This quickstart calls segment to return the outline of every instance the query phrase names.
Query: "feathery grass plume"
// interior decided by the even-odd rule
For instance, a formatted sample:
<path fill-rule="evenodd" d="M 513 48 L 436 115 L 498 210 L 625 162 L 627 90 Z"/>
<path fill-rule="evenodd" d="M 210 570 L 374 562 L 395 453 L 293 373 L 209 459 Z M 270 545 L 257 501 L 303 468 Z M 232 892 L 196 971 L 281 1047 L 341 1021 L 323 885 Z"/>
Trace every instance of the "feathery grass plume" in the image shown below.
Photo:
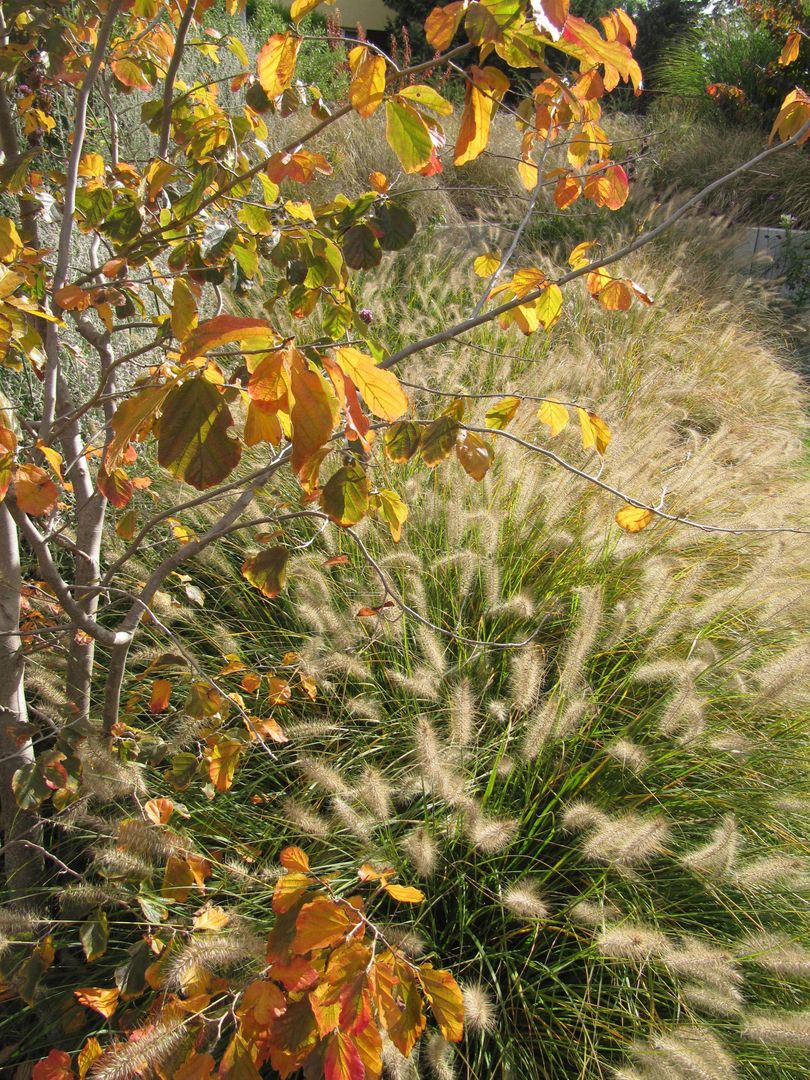
<path fill-rule="evenodd" d="M 802 1048 L 810 1048 L 810 1010 L 803 1011 L 774 1013 L 760 1012 L 748 1014 L 744 1020 L 741 1033 L 743 1038 L 750 1041 L 757 1041 L 769 1046 L 778 1046 Z"/>
<path fill-rule="evenodd" d="M 456 1074 L 453 1065 L 454 1051 L 452 1045 L 438 1032 L 432 1032 L 425 1037 L 422 1049 L 422 1056 L 427 1066 L 429 1074 L 436 1080 L 454 1080 Z"/>
<path fill-rule="evenodd" d="M 511 708 L 527 713 L 535 705 L 543 684 L 546 661 L 545 649 L 537 645 L 530 645 L 515 651 L 511 659 L 509 686 L 509 704 Z"/>
<path fill-rule="evenodd" d="M 412 675 L 407 675 L 394 668 L 386 668 L 385 673 L 390 683 L 416 698 L 431 701 L 439 701 L 439 681 L 436 677 L 436 672 L 424 667 L 419 667 L 414 670 Z"/>
<path fill-rule="evenodd" d="M 576 735 L 588 720 L 592 719 L 594 712 L 594 703 L 591 697 L 584 694 L 566 702 L 565 706 L 559 718 L 550 733 L 552 738 L 560 740 L 571 738 Z"/>
<path fill-rule="evenodd" d="M 692 872 L 714 880 L 719 880 L 730 875 L 734 869 L 739 847 L 739 833 L 734 815 L 728 813 L 712 832 L 712 838 L 707 844 L 696 849 L 681 858 L 681 863 Z"/>
<path fill-rule="evenodd" d="M 763 932 L 759 934 L 751 934 L 739 943 L 736 950 L 738 958 L 744 962 L 753 964 L 788 979 L 792 978 L 805 979 L 810 978 L 810 950 L 785 936 Z"/>
<path fill-rule="evenodd" d="M 681 1025 L 668 1032 L 653 1037 L 652 1044 L 656 1053 L 674 1072 L 674 1076 L 688 1080 L 733 1080 L 737 1076 L 733 1059 L 710 1029 L 693 1025 Z"/>
<path fill-rule="evenodd" d="M 352 791 L 337 769 L 330 765 L 322 758 L 310 755 L 299 754 L 297 760 L 297 767 L 310 782 L 321 789 L 331 794 L 343 797 L 348 797 Z"/>
<path fill-rule="evenodd" d="M 168 986 L 184 990 L 205 974 L 222 974 L 239 970 L 249 970 L 261 964 L 264 946 L 261 938 L 243 927 L 229 933 L 201 932 L 191 936 L 170 954 L 163 969 Z"/>
<path fill-rule="evenodd" d="M 583 799 L 574 801 L 565 810 L 562 816 L 561 825 L 567 831 L 576 832 L 603 825 L 609 821 L 608 815 L 595 805 Z"/>
<path fill-rule="evenodd" d="M 635 773 L 641 772 L 649 762 L 649 756 L 644 748 L 628 739 L 618 738 L 606 747 L 606 753 L 624 768 Z"/>
<path fill-rule="evenodd" d="M 521 748 L 522 756 L 528 761 L 534 761 L 548 741 L 558 722 L 558 716 L 561 706 L 561 699 L 555 691 L 548 696 L 538 710 L 526 723 Z"/>
<path fill-rule="evenodd" d="M 740 733 L 732 731 L 724 731 L 708 740 L 709 747 L 722 753 L 726 753 L 741 757 L 748 755 L 754 748 L 753 742 Z"/>
<path fill-rule="evenodd" d="M 494 617 L 510 617 L 518 619 L 530 619 L 537 609 L 533 600 L 526 594 L 521 592 L 515 594 L 511 597 L 489 607 L 488 614 Z"/>
<path fill-rule="evenodd" d="M 810 814 L 810 799 L 801 796 L 793 795 L 782 795 L 773 799 L 773 806 L 779 811 L 785 814 L 801 816 Z"/>
<path fill-rule="evenodd" d="M 608 920 L 618 920 L 622 918 L 622 913 L 618 906 L 607 900 L 602 900 L 596 903 L 588 900 L 581 900 L 572 906 L 568 913 L 572 921 L 581 925 L 591 927 L 604 926 Z"/>
<path fill-rule="evenodd" d="M 286 820 L 296 827 L 302 835 L 323 838 L 328 837 L 330 830 L 330 823 L 312 807 L 305 804 L 290 796 L 285 796 L 280 802 L 282 812 Z"/>
<path fill-rule="evenodd" d="M 83 792 L 98 802 L 111 802 L 120 796 L 132 797 L 133 793 L 139 796 L 145 795 L 146 791 L 142 767 L 133 763 L 126 763 L 113 756 L 107 747 L 98 738 L 87 738 L 82 745 L 81 750 Z"/>
<path fill-rule="evenodd" d="M 531 880 L 525 879 L 505 889 L 501 898 L 502 905 L 509 911 L 520 919 L 531 920 L 544 920 L 550 917 L 550 908 L 542 896 L 539 886 Z"/>
<path fill-rule="evenodd" d="M 518 820 L 497 818 L 485 814 L 477 804 L 472 804 L 466 810 L 463 821 L 463 832 L 468 841 L 478 850 L 485 854 L 495 854 L 508 848 L 514 839 L 519 825 Z"/>
<path fill-rule="evenodd" d="M 594 586 L 579 590 L 579 599 L 574 630 L 565 646 L 559 674 L 559 685 L 569 694 L 577 692 L 583 687 L 585 680 L 585 665 L 595 646 L 601 625 L 603 610 L 602 588 Z"/>
<path fill-rule="evenodd" d="M 418 1052 L 418 1046 L 407 1059 L 392 1043 L 385 1032 L 382 1032 L 382 1048 L 383 1074 L 388 1080 L 419 1080 L 419 1074 L 416 1056 Z"/>
<path fill-rule="evenodd" d="M 676 738 L 679 743 L 685 745 L 702 735 L 705 729 L 705 703 L 697 692 L 690 675 L 684 675 L 680 681 L 675 693 L 669 698 L 658 722 L 659 729 L 664 735 Z"/>
<path fill-rule="evenodd" d="M 94 1080 L 133 1080 L 136 1076 L 155 1075 L 192 1037 L 187 1028 L 188 1017 L 175 1016 L 156 1024 L 133 1041 L 113 1044 L 112 1048 L 94 1062 L 90 1074 Z"/>
<path fill-rule="evenodd" d="M 434 678 L 443 675 L 447 666 L 447 646 L 445 641 L 432 629 L 419 623 L 416 630 L 416 634 L 422 654 Z"/>
<path fill-rule="evenodd" d="M 115 878 L 143 880 L 151 877 L 154 869 L 153 864 L 142 857 L 132 852 L 120 850 L 116 847 L 97 848 L 92 854 L 92 866 L 103 876 Z"/>
<path fill-rule="evenodd" d="M 683 938 L 680 946 L 668 950 L 662 957 L 663 964 L 671 973 L 696 980 L 717 988 L 731 988 L 739 985 L 742 981 L 742 974 L 736 969 L 734 956 L 727 950 L 707 943 L 693 936 Z"/>
<path fill-rule="evenodd" d="M 378 722 L 383 718 L 378 704 L 370 696 L 358 696 L 349 699 L 346 703 L 346 707 L 351 714 L 359 719 L 370 720 Z"/>
<path fill-rule="evenodd" d="M 618 600 L 609 615 L 607 632 L 603 641 L 603 648 L 608 649 L 615 648 L 623 639 L 627 630 L 629 615 L 629 610 L 627 602 Z"/>
<path fill-rule="evenodd" d="M 122 896 L 111 889 L 85 882 L 79 882 L 68 886 L 61 890 L 59 896 L 59 905 L 64 915 L 69 918 L 79 916 L 91 909 L 115 905 L 122 901 Z"/>
<path fill-rule="evenodd" d="M 810 673 L 810 645 L 800 644 L 781 654 L 762 667 L 756 674 L 760 693 L 751 701 L 752 708 L 763 705 L 769 708 L 795 697 L 799 700 L 806 694 Z"/>
<path fill-rule="evenodd" d="M 691 660 L 667 659 L 657 659 L 636 666 L 631 673 L 634 681 L 649 684 L 672 682 L 680 683 L 684 680 L 693 678 L 698 670 L 703 667 L 702 663 Z"/>
<path fill-rule="evenodd" d="M 373 819 L 366 815 L 361 813 L 344 798 L 336 795 L 332 798 L 331 803 L 333 816 L 339 824 L 354 835 L 364 844 L 371 844 L 374 825 Z"/>
<path fill-rule="evenodd" d="M 0 907 L 0 932 L 11 938 L 23 937 L 30 934 L 35 934 L 46 922 L 41 913 L 24 907 Z"/>
<path fill-rule="evenodd" d="M 698 983 L 687 983 L 682 986 L 681 991 L 685 1000 L 696 1010 L 718 1016 L 732 1016 L 739 1015 L 742 1011 L 744 1002 L 741 991 L 734 987 L 720 988 Z"/>
<path fill-rule="evenodd" d="M 487 612 L 490 616 L 494 614 L 494 609 L 501 605 L 501 573 L 499 564 L 494 557 L 481 556 L 478 561 L 478 567 L 484 601 L 487 606 Z"/>
<path fill-rule="evenodd" d="M 433 563 L 433 568 L 436 575 L 441 577 L 451 568 L 456 568 L 459 576 L 458 585 L 458 595 L 465 597 L 469 592 L 473 583 L 478 567 L 478 556 L 473 552 L 467 549 L 452 551 L 435 559 Z"/>
<path fill-rule="evenodd" d="M 341 674 L 354 679 L 359 682 L 366 682 L 371 680 L 371 672 L 367 664 L 355 656 L 345 652 L 334 652 L 326 658 L 325 669 L 330 673 Z"/>
<path fill-rule="evenodd" d="M 415 738 L 418 762 L 423 784 L 441 798 L 452 805 L 458 805 L 466 798 L 466 782 L 464 777 L 452 764 L 447 749 L 442 743 L 426 716 L 418 720 Z"/>
<path fill-rule="evenodd" d="M 496 774 L 501 779 L 506 779 L 514 770 L 516 763 L 514 759 L 508 755 L 503 755 L 498 761 L 496 767 Z"/>
<path fill-rule="evenodd" d="M 668 949 L 668 942 L 666 936 L 656 929 L 635 922 L 626 922 L 604 928 L 596 939 L 596 946 L 600 954 L 608 958 L 639 962 L 647 962 L 654 957 L 658 957 Z"/>
<path fill-rule="evenodd" d="M 171 830 L 162 828 L 142 819 L 129 818 L 119 822 L 117 832 L 117 841 L 119 848 L 138 854 L 155 863 L 163 861 L 169 857 L 188 850 L 188 844 L 176 833 Z"/>
<path fill-rule="evenodd" d="M 382 772 L 374 766 L 366 765 L 363 770 L 357 784 L 357 797 L 376 819 L 381 822 L 388 820 L 391 816 L 392 810 L 391 796 L 392 788 Z"/>
<path fill-rule="evenodd" d="M 669 601 L 674 584 L 674 575 L 678 567 L 677 561 L 667 557 L 658 557 L 647 560 L 643 571 L 639 599 L 633 604 L 630 614 L 635 627 L 642 632 L 649 631 Z"/>
<path fill-rule="evenodd" d="M 399 845 L 421 878 L 430 878 L 434 874 L 438 860 L 438 849 L 434 839 L 423 826 L 412 831 Z"/>
<path fill-rule="evenodd" d="M 595 862 L 604 862 L 621 871 L 645 864 L 662 854 L 670 832 L 668 824 L 659 816 L 644 816 L 633 813 L 624 813 L 597 825 L 589 836 L 582 843 L 583 854 Z"/>
<path fill-rule="evenodd" d="M 388 943 L 404 952 L 408 957 L 415 958 L 424 955 L 427 950 L 427 944 L 424 938 L 411 927 L 389 925 L 384 928 L 384 935 Z"/>
<path fill-rule="evenodd" d="M 309 741 L 317 742 L 334 734 L 339 730 L 338 725 L 328 719 L 321 720 L 295 721 L 289 723 L 285 722 L 283 730 L 289 739 L 298 743 Z"/>
<path fill-rule="evenodd" d="M 475 736 L 476 715 L 475 702 L 470 683 L 467 678 L 462 678 L 453 688 L 450 695 L 450 737 L 452 742 L 460 746 L 468 746 Z"/>
<path fill-rule="evenodd" d="M 734 876 L 735 883 L 742 891 L 761 889 L 789 889 L 799 891 L 805 889 L 810 881 L 810 863 L 803 857 L 777 854 L 754 860 L 737 870 Z"/>
<path fill-rule="evenodd" d="M 506 724 L 508 717 L 508 704 L 499 700 L 495 700 L 487 703 L 487 710 L 492 717 L 500 724 Z"/>
<path fill-rule="evenodd" d="M 477 1033 L 492 1033 L 497 1026 L 498 1018 L 497 1008 L 488 987 L 483 983 L 479 981 L 472 983 L 462 983 L 461 987 L 463 995 L 465 1028 L 469 1031 Z"/>

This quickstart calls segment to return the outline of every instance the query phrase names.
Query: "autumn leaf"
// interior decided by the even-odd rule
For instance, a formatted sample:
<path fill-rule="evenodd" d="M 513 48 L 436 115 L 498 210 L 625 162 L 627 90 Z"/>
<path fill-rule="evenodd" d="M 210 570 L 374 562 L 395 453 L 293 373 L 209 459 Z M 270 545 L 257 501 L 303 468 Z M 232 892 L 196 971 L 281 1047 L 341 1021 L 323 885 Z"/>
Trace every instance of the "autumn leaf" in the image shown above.
<path fill-rule="evenodd" d="M 271 599 L 279 595 L 285 586 L 287 567 L 290 553 L 288 548 L 281 546 L 274 546 L 249 557 L 244 561 L 241 571 L 243 576 L 266 597 Z"/>
<path fill-rule="evenodd" d="M 329 1038 L 324 1059 L 323 1070 L 324 1080 L 364 1080 L 365 1074 L 365 1067 L 357 1047 L 350 1036 L 341 1031 L 335 1031 Z"/>
<path fill-rule="evenodd" d="M 192 928 L 195 930 L 210 930 L 215 931 L 223 929 L 230 921 L 230 915 L 222 908 L 208 903 L 194 915 L 192 922 Z"/>
<path fill-rule="evenodd" d="M 418 172 L 430 163 L 433 150 L 433 141 L 426 123 L 418 111 L 405 101 L 394 98 L 386 101 L 386 139 L 407 173 Z"/>
<path fill-rule="evenodd" d="M 459 432 L 459 422 L 453 417 L 444 415 L 440 417 L 423 430 L 420 442 L 420 451 L 423 460 L 428 467 L 433 468 L 448 457 L 455 446 Z"/>
<path fill-rule="evenodd" d="M 779 57 L 778 62 L 781 66 L 787 66 L 793 63 L 798 59 L 802 35 L 797 29 L 789 33 Z"/>
<path fill-rule="evenodd" d="M 653 521 L 655 516 L 651 510 L 630 505 L 627 505 L 619 510 L 615 516 L 615 521 L 622 529 L 631 534 L 640 532 L 644 529 Z"/>
<path fill-rule="evenodd" d="M 148 800 L 144 805 L 144 812 L 147 818 L 155 824 L 161 825 L 167 823 L 171 816 L 174 810 L 174 804 L 171 799 L 164 797 L 159 797 Z"/>
<path fill-rule="evenodd" d="M 187 901 L 194 883 L 194 876 L 187 860 L 171 854 L 167 860 L 160 892 L 164 899 L 181 903 Z"/>
<path fill-rule="evenodd" d="M 451 1042 L 459 1042 L 463 1036 L 464 1003 L 461 991 L 451 974 L 447 971 L 434 968 L 426 962 L 419 967 L 419 977 L 442 1035 Z"/>
<path fill-rule="evenodd" d="M 291 85 L 295 70 L 298 52 L 302 39 L 290 33 L 272 35 L 257 56 L 257 69 L 260 85 L 270 99 L 280 95 Z"/>
<path fill-rule="evenodd" d="M 577 413 L 580 423 L 582 433 L 583 449 L 595 448 L 600 455 L 604 454 L 611 438 L 610 430 L 603 420 L 595 414 L 587 411 L 581 407 L 577 407 Z"/>
<path fill-rule="evenodd" d="M 501 258 L 498 253 L 488 252 L 475 258 L 473 265 L 474 272 L 479 276 L 483 278 L 490 278 L 500 266 Z"/>
<path fill-rule="evenodd" d="M 422 903 L 425 898 L 424 894 L 420 890 L 413 887 L 395 884 L 385 883 L 382 887 L 391 897 L 399 902 L 413 904 Z"/>
<path fill-rule="evenodd" d="M 31 1074 L 31 1080 L 75 1080 L 70 1055 L 64 1051 L 55 1049 L 50 1051 L 47 1057 L 36 1064 Z"/>
<path fill-rule="evenodd" d="M 117 987 L 108 988 L 82 987 L 73 991 L 79 1003 L 99 1013 L 106 1018 L 111 1017 L 116 1011 L 120 992 Z"/>
<path fill-rule="evenodd" d="M 376 365 L 371 357 L 350 346 L 337 347 L 334 352 L 335 360 L 342 371 L 358 389 L 371 412 L 382 420 L 395 421 L 408 409 L 408 398 L 394 373 Z"/>
<path fill-rule="evenodd" d="M 434 8 L 429 14 L 425 23 L 425 32 L 428 43 L 436 50 L 440 52 L 446 50 L 451 43 L 457 31 L 466 7 L 466 0 L 456 0 L 456 2 Z"/>
<path fill-rule="evenodd" d="M 402 527 L 408 516 L 408 507 L 397 493 L 389 489 L 381 489 L 376 494 L 379 511 L 387 524 L 394 542 L 398 543 L 401 539 Z"/>
<path fill-rule="evenodd" d="M 304 905 L 296 920 L 296 934 L 292 945 L 293 951 L 299 955 L 317 949 L 327 948 L 336 944 L 344 938 L 349 930 L 356 926 L 359 920 L 356 915 L 352 916 L 344 905 L 339 905 L 324 896 L 319 896 Z"/>
<path fill-rule="evenodd" d="M 361 466 L 355 463 L 342 467 L 328 480 L 321 493 L 320 504 L 325 513 L 338 525 L 345 527 L 357 524 L 368 512 L 370 486 L 367 474 Z"/>
<path fill-rule="evenodd" d="M 169 706 L 169 701 L 172 688 L 172 684 L 169 680 L 161 679 L 153 681 L 150 697 L 149 711 L 153 715 L 167 710 Z"/>
<path fill-rule="evenodd" d="M 455 446 L 456 456 L 467 474 L 475 480 L 480 482 L 488 472 L 494 458 L 494 452 L 491 446 L 475 433 L 464 429 L 459 432 Z"/>
<path fill-rule="evenodd" d="M 420 447 L 420 427 L 411 421 L 400 421 L 391 425 L 386 431 L 383 437 L 383 444 L 385 456 L 394 463 L 404 463 L 411 459 Z"/>
<path fill-rule="evenodd" d="M 288 846 L 282 850 L 279 856 L 279 860 L 281 864 L 286 870 L 293 871 L 300 873 L 307 873 L 310 867 L 309 860 L 306 854 L 300 847 L 294 846 Z"/>
<path fill-rule="evenodd" d="M 382 103 L 386 82 L 386 63 L 383 57 L 374 53 L 367 45 L 358 45 L 348 52 L 348 61 L 351 74 L 351 79 L 348 92 L 352 106 L 363 119 L 370 117 Z"/>
<path fill-rule="evenodd" d="M 208 737 L 207 744 L 209 748 L 208 769 L 208 774 L 217 792 L 225 792 L 231 787 L 237 763 L 244 749 L 244 744 L 240 741 L 228 738 L 222 735 L 216 735 Z"/>
<path fill-rule="evenodd" d="M 214 1058 L 208 1053 L 194 1053 L 173 1073 L 173 1080 L 209 1080 L 216 1065 Z"/>
<path fill-rule="evenodd" d="M 80 929 L 80 937 L 85 957 L 88 963 L 94 962 L 105 954 L 109 936 L 108 919 L 105 911 L 100 910 L 92 917 L 83 923 Z"/>
<path fill-rule="evenodd" d="M 35 516 L 39 516 L 51 510 L 54 506 L 58 498 L 58 489 L 48 476 L 47 472 L 39 466 L 31 464 L 22 464 L 17 466 L 14 476 L 14 491 L 18 507 L 25 513 Z"/>
<path fill-rule="evenodd" d="M 535 23 L 540 32 L 549 36 L 553 42 L 560 39 L 568 16 L 569 5 L 567 0 L 532 0 L 531 5 Z"/>
<path fill-rule="evenodd" d="M 227 433 L 234 421 L 224 397 L 213 384 L 202 378 L 194 378 L 171 390 L 163 406 L 158 443 L 158 463 L 174 476 L 186 482 L 198 490 L 205 490 L 221 482 L 238 465 L 241 455 L 241 444 Z"/>
<path fill-rule="evenodd" d="M 569 421 L 569 413 L 567 408 L 559 402 L 549 399 L 542 402 L 538 410 L 538 420 L 542 423 L 549 427 L 551 436 L 555 437 L 565 428 Z"/>
<path fill-rule="evenodd" d="M 487 146 L 492 118 L 497 110 L 500 101 L 510 86 L 509 78 L 500 70 L 491 66 L 482 68 L 472 64 L 469 74 L 470 80 L 467 86 L 465 103 L 455 149 L 454 164 L 458 167 L 478 157 Z"/>
<path fill-rule="evenodd" d="M 508 396 L 495 403 L 486 413 L 485 422 L 487 427 L 494 430 L 505 430 L 508 425 L 514 417 L 521 402 L 520 398 L 513 396 Z"/>

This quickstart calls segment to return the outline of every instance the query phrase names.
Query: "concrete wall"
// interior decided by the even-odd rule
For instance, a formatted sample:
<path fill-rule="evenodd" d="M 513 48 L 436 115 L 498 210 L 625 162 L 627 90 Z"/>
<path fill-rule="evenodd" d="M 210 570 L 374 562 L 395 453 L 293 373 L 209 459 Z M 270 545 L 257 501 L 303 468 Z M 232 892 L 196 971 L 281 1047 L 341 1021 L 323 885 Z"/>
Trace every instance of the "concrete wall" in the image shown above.
<path fill-rule="evenodd" d="M 325 17 L 336 9 L 340 11 L 341 23 L 344 27 L 353 29 L 359 21 L 366 30 L 378 31 L 384 29 L 394 13 L 386 7 L 382 0 L 337 0 L 333 6 L 321 3 L 315 11 Z M 278 0 L 283 5 L 289 7 L 290 0 Z"/>

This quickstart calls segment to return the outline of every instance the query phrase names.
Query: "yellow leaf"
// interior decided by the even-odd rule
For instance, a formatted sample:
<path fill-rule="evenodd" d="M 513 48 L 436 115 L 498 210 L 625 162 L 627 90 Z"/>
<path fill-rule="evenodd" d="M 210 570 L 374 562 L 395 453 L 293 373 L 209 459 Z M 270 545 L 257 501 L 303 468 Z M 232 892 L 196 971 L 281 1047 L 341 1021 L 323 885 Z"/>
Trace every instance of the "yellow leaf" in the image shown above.
<path fill-rule="evenodd" d="M 167 823 L 174 809 L 174 805 L 171 799 L 163 797 L 158 797 L 150 800 L 144 804 L 144 811 L 148 819 L 155 824 L 163 824 Z"/>
<path fill-rule="evenodd" d="M 294 218 L 298 220 L 307 220 L 316 223 L 316 219 L 311 205 L 308 201 L 304 201 L 296 202 L 288 200 L 284 204 L 285 210 Z"/>
<path fill-rule="evenodd" d="M 379 509 L 389 528 L 393 541 L 397 543 L 401 540 L 402 526 L 408 516 L 408 507 L 397 493 L 389 489 L 382 489 L 376 493 L 379 500 Z"/>
<path fill-rule="evenodd" d="M 580 407 L 576 408 L 582 432 L 583 445 L 584 449 L 596 448 L 598 454 L 603 455 L 611 438 L 611 434 L 609 428 L 599 416 Z"/>
<path fill-rule="evenodd" d="M 406 102 L 396 98 L 385 101 L 386 123 L 386 139 L 398 158 L 404 170 L 408 173 L 418 172 L 430 163 L 434 150 L 434 146 L 430 131 L 420 113 Z"/>
<path fill-rule="evenodd" d="M 300 847 L 294 846 L 288 846 L 281 851 L 279 858 L 280 863 L 286 870 L 301 873 L 307 873 L 310 868 L 309 860 L 305 852 Z"/>
<path fill-rule="evenodd" d="M 510 84 L 508 77 L 498 69 L 491 67 L 481 68 L 473 64 L 470 70 L 471 81 L 467 87 L 465 103 L 455 149 L 454 164 L 460 166 L 478 157 L 487 146 L 492 118 L 497 110 L 500 101 L 508 89 Z"/>
<path fill-rule="evenodd" d="M 293 0 L 290 9 L 290 16 L 294 22 L 298 22 L 317 7 L 322 2 L 330 4 L 335 0 Z"/>
<path fill-rule="evenodd" d="M 103 156 L 97 153 L 85 153 L 80 160 L 78 171 L 79 176 L 87 178 L 100 178 L 104 176 L 105 164 Z"/>
<path fill-rule="evenodd" d="M 335 348 L 335 359 L 342 372 L 347 376 L 360 392 L 369 409 L 375 416 L 388 421 L 397 420 L 408 408 L 408 399 L 395 374 L 376 365 L 371 357 L 350 346 Z"/>
<path fill-rule="evenodd" d="M 298 52 L 302 39 L 290 33 L 272 35 L 257 56 L 257 70 L 260 83 L 267 96 L 272 99 L 283 93 L 291 85 L 295 70 Z"/>
<path fill-rule="evenodd" d="M 383 887 L 386 892 L 394 899 L 400 902 L 414 904 L 423 902 L 425 898 L 424 894 L 419 890 L 413 887 L 399 885 L 386 883 Z"/>
<path fill-rule="evenodd" d="M 223 909 L 208 903 L 196 913 L 193 919 L 192 926 L 194 930 L 220 930 L 230 922 L 230 915 Z"/>
<path fill-rule="evenodd" d="M 371 116 L 382 102 L 386 84 L 386 64 L 383 57 L 373 53 L 366 45 L 358 45 L 349 51 L 348 60 L 352 76 L 348 93 L 353 108 L 365 119 Z"/>
<path fill-rule="evenodd" d="M 446 971 L 434 968 L 426 962 L 419 967 L 419 977 L 437 1023 L 443 1036 L 450 1041 L 459 1042 L 463 1036 L 464 1005 L 461 991 L 450 973 Z"/>
<path fill-rule="evenodd" d="M 504 430 L 512 420 L 520 404 L 521 398 L 510 396 L 502 399 L 490 408 L 486 414 L 485 421 L 487 427 L 496 430 Z"/>
<path fill-rule="evenodd" d="M 454 0 L 456 1 L 445 6 L 437 6 L 430 13 L 425 23 L 425 31 L 428 43 L 437 51 L 442 51 L 448 48 L 454 37 L 466 8 L 465 0 Z"/>
<path fill-rule="evenodd" d="M 183 342 L 198 325 L 198 315 L 196 297 L 190 283 L 183 277 L 177 277 L 174 281 L 172 291 L 171 318 L 171 326 L 174 337 L 179 341 Z"/>
<path fill-rule="evenodd" d="M 590 248 L 594 246 L 594 241 L 586 241 L 577 245 L 570 254 L 568 261 L 570 266 L 576 270 L 588 264 L 590 260 L 587 254 Z"/>
<path fill-rule="evenodd" d="M 231 787 L 236 766 L 244 746 L 242 742 L 218 735 L 214 735 L 207 740 L 210 750 L 208 765 L 208 774 L 217 791 L 222 792 L 226 791 Z"/>
<path fill-rule="evenodd" d="M 369 182 L 372 188 L 378 193 L 383 194 L 387 192 L 389 188 L 389 184 L 387 178 L 384 173 L 376 170 L 369 173 Z"/>
<path fill-rule="evenodd" d="M 646 528 L 654 519 L 654 515 L 652 511 L 644 508 L 627 505 L 619 510 L 615 516 L 616 523 L 624 530 L 632 534 L 639 532 Z"/>
<path fill-rule="evenodd" d="M 567 408 L 560 403 L 552 400 L 546 400 L 541 403 L 538 412 L 538 420 L 549 427 L 551 436 L 554 437 L 560 433 L 565 427 L 569 420 L 569 413 Z"/>
<path fill-rule="evenodd" d="M 781 66 L 788 66 L 798 59 L 801 40 L 801 35 L 799 31 L 792 31 L 788 35 L 778 61 Z"/>
<path fill-rule="evenodd" d="M 498 253 L 488 252 L 477 257 L 473 263 L 473 270 L 479 277 L 486 278 L 491 277 L 500 266 L 501 258 Z"/>

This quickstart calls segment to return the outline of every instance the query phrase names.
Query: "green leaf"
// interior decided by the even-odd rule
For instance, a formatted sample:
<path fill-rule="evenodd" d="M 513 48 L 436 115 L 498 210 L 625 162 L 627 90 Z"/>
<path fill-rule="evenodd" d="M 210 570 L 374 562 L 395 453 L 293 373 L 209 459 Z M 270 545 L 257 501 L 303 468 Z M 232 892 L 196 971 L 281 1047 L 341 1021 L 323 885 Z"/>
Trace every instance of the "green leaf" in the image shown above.
<path fill-rule="evenodd" d="M 161 419 L 158 446 L 158 462 L 173 475 L 201 491 L 219 483 L 235 468 L 241 458 L 241 445 L 226 433 L 234 421 L 224 398 L 216 387 L 202 378 L 195 378 L 172 390 L 166 399 Z"/>
<path fill-rule="evenodd" d="M 144 991 L 147 986 L 145 974 L 147 969 L 154 960 L 154 955 L 147 941 L 143 938 L 128 949 L 128 959 L 115 969 L 115 981 L 120 990 L 122 999 L 126 1000 L 136 997 Z M 160 913 L 167 911 L 159 902 L 152 900 L 155 907 L 147 917 L 149 921 L 160 922 L 166 915 Z M 150 901 L 146 896 L 140 896 L 141 909 L 146 913 Z"/>
<path fill-rule="evenodd" d="M 320 503 L 322 508 L 336 524 L 344 527 L 353 525 L 360 521 L 368 511 L 369 501 L 369 480 L 362 467 L 356 464 L 350 464 L 339 469 L 328 481 L 321 494 Z"/>
<path fill-rule="evenodd" d="M 386 138 L 407 173 L 416 173 L 430 162 L 433 150 L 433 144 L 429 130 L 424 120 L 417 110 L 403 101 L 392 99 L 386 101 Z"/>
<path fill-rule="evenodd" d="M 14 773 L 12 780 L 12 789 L 18 806 L 24 810 L 30 810 L 37 809 L 47 797 L 51 794 L 51 790 L 46 783 L 39 766 L 38 762 L 34 761 L 23 766 Z"/>
<path fill-rule="evenodd" d="M 242 567 L 242 575 L 266 596 L 271 599 L 277 596 L 284 587 L 289 556 L 289 550 L 282 546 L 276 546 L 262 551 L 257 554 L 246 559 Z"/>
<path fill-rule="evenodd" d="M 109 936 L 108 921 L 106 911 L 98 910 L 92 918 L 83 923 L 80 929 L 80 937 L 86 960 L 91 963 L 105 954 Z"/>
<path fill-rule="evenodd" d="M 383 438 L 385 456 L 394 463 L 405 463 L 418 451 L 420 443 L 420 430 L 417 424 L 410 421 L 399 421 L 392 424 L 386 431 Z"/>
<path fill-rule="evenodd" d="M 441 416 L 429 426 L 423 430 L 420 442 L 420 448 L 423 461 L 430 467 L 434 467 L 447 458 L 455 446 L 460 428 L 458 422 L 453 416 Z"/>
<path fill-rule="evenodd" d="M 400 250 L 406 247 L 416 233 L 416 224 L 413 218 L 405 208 L 395 203 L 384 203 L 377 208 L 373 220 L 374 227 L 382 233 L 379 243 L 383 250 L 390 251 Z"/>
<path fill-rule="evenodd" d="M 521 402 L 521 398 L 510 396 L 502 399 L 490 408 L 486 414 L 485 419 L 486 426 L 491 429 L 498 430 L 504 430 L 512 420 Z"/>

